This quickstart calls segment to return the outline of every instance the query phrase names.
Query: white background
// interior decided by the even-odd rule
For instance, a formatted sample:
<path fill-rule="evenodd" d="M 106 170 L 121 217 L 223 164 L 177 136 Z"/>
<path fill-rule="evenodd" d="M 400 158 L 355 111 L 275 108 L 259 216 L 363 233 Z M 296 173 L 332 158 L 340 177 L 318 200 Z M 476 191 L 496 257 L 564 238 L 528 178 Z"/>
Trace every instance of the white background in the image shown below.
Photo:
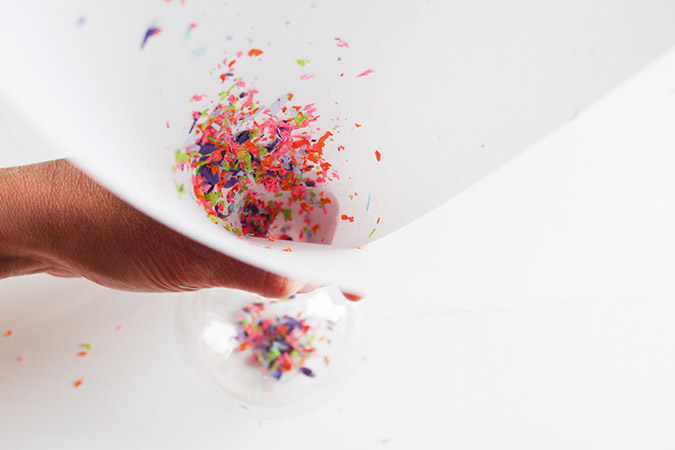
<path fill-rule="evenodd" d="M 0 330 L 13 329 L 13 337 L 0 336 L 0 447 L 5 448 L 425 448 L 671 448 L 675 447 L 675 297 L 672 272 L 675 225 L 675 52 L 663 59 L 492 176 L 424 218 L 369 247 L 380 267 L 377 284 L 361 308 L 368 321 L 367 357 L 345 389 L 321 409 L 295 419 L 262 422 L 223 411 L 192 383 L 174 344 L 175 296 L 119 293 L 79 280 L 60 280 L 42 276 L 11 279 L 0 282 Z M 86 359 L 75 356 L 85 340 L 94 344 Z M 3 151 L 5 166 L 21 159 Z M 72 384 L 79 377 L 87 378 L 78 390 Z"/>

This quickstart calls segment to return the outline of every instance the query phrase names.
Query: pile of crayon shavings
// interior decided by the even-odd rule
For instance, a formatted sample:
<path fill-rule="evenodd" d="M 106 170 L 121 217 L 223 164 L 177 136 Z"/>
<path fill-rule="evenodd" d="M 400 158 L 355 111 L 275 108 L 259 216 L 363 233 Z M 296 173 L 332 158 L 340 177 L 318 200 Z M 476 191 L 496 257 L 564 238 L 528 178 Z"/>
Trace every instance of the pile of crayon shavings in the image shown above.
<path fill-rule="evenodd" d="M 257 89 L 247 89 L 244 81 L 233 74 L 234 59 L 227 66 L 230 71 L 220 76 L 223 83 L 231 79 L 232 83 L 227 90 L 220 92 L 218 101 L 212 101 L 212 108 L 194 112 L 189 142 L 182 151 L 176 151 L 176 170 L 189 170 L 192 176 L 192 186 L 197 201 L 215 223 L 223 222 L 226 229 L 240 236 L 251 236 L 290 240 L 296 238 L 309 241 L 316 235 L 319 225 L 311 220 L 311 212 L 319 208 L 326 214 L 326 205 L 332 202 L 322 189 L 326 182 L 340 178 L 323 156 L 323 150 L 332 135 L 330 131 L 315 134 L 313 124 L 318 118 L 314 103 L 303 106 L 287 105 L 293 98 L 293 94 L 287 94 L 268 107 L 262 106 L 255 99 Z M 179 192 L 184 191 L 184 186 L 178 186 Z"/>
<path fill-rule="evenodd" d="M 313 328 L 299 315 L 295 318 L 287 315 L 266 317 L 261 316 L 266 306 L 261 303 L 254 303 L 244 307 L 237 313 L 238 333 L 237 337 L 239 344 L 238 351 L 243 352 L 247 350 L 251 351 L 250 361 L 262 367 L 263 372 L 278 380 L 286 373 L 297 371 L 309 377 L 315 377 L 314 371 L 305 366 L 305 361 L 315 354 L 316 350 L 313 344 L 317 338 Z"/>

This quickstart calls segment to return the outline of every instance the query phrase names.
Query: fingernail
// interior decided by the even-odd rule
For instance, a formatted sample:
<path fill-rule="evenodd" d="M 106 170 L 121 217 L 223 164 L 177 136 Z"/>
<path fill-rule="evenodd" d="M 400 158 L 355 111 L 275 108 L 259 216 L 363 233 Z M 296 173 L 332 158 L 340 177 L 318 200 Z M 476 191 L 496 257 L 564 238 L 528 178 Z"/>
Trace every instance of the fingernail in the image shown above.
<path fill-rule="evenodd" d="M 302 293 L 307 293 L 319 288 L 323 286 L 317 284 L 311 283 L 307 283 L 297 292 Z"/>

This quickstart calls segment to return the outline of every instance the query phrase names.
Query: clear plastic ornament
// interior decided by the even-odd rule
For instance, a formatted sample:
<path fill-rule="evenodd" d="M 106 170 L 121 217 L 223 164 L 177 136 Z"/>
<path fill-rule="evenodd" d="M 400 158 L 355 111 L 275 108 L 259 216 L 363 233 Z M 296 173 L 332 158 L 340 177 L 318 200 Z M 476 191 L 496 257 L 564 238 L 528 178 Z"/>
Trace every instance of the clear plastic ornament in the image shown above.
<path fill-rule="evenodd" d="M 346 300 L 336 288 L 321 288 L 306 294 L 298 294 L 288 299 L 270 299 L 246 292 L 228 289 L 213 289 L 183 294 L 179 300 L 177 310 L 177 335 L 179 346 L 197 382 L 208 392 L 209 396 L 231 411 L 258 418 L 284 418 L 302 414 L 323 405 L 343 387 L 352 375 L 363 355 L 364 330 L 355 304 Z"/>

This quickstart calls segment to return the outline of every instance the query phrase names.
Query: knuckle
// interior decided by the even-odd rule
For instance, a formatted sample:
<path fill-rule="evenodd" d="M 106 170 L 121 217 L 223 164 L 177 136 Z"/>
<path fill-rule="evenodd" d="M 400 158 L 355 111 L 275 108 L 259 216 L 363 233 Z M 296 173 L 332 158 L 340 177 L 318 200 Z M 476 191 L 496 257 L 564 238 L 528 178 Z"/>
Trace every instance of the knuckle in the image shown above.
<path fill-rule="evenodd" d="M 290 279 L 273 273 L 267 273 L 263 285 L 263 291 L 261 294 L 267 297 L 276 298 L 285 298 L 296 293 L 298 288 L 297 284 Z"/>

